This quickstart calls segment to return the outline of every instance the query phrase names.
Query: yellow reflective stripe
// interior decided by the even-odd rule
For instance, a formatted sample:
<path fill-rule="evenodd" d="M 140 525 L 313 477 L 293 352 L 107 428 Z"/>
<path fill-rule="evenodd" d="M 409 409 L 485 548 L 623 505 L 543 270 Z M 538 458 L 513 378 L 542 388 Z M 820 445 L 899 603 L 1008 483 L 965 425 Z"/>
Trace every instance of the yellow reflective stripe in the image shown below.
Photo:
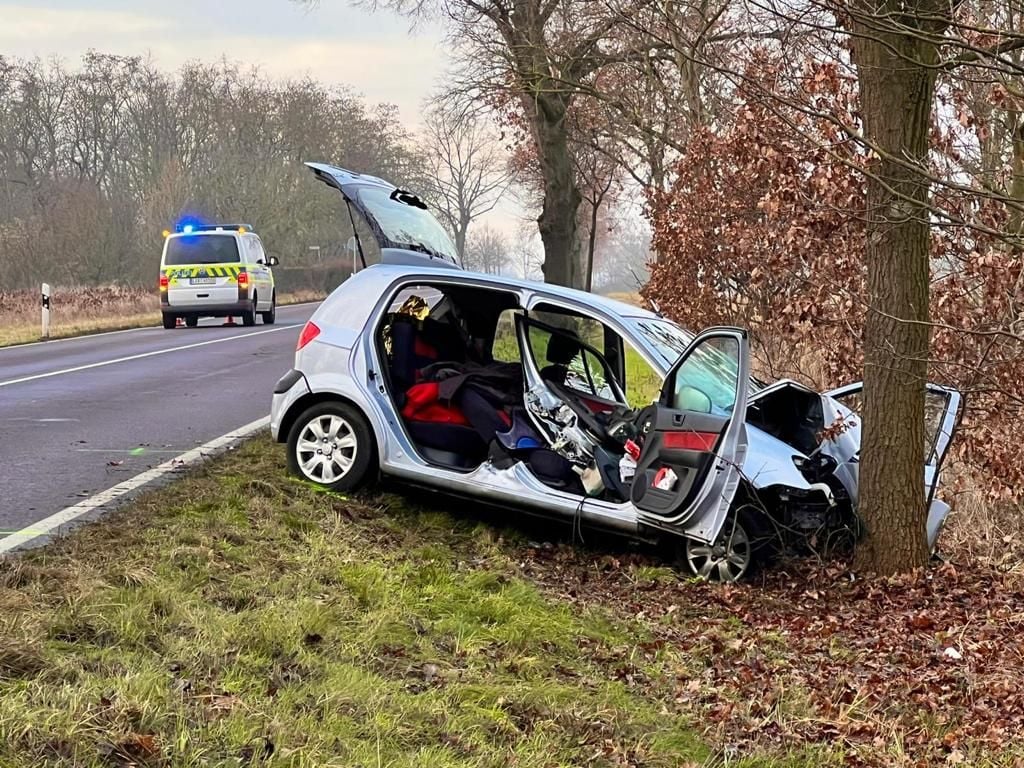
<path fill-rule="evenodd" d="M 235 264 L 225 264 L 223 265 L 201 265 L 164 267 L 161 272 L 168 277 L 170 281 L 180 280 L 198 276 L 202 270 L 207 276 L 228 278 L 234 283 L 243 266 Z"/>

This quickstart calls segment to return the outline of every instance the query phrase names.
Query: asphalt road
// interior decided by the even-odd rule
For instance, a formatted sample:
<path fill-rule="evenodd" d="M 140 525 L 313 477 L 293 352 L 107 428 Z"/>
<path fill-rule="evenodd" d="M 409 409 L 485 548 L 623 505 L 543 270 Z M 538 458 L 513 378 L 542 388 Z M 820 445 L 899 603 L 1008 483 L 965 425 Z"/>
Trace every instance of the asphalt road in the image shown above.
<path fill-rule="evenodd" d="M 195 329 L 146 328 L 0 349 L 0 539 L 186 451 L 269 414 L 273 383 L 291 367 L 299 330 L 315 309 L 315 304 L 278 308 L 275 326 L 223 327 L 223 320 L 205 320 Z"/>

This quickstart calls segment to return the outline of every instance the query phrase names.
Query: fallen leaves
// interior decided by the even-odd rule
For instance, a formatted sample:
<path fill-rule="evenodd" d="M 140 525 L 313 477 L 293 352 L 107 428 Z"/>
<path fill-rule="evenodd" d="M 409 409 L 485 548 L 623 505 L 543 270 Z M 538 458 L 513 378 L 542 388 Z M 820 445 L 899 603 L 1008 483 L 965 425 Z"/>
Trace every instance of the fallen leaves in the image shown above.
<path fill-rule="evenodd" d="M 673 660 L 674 679 L 652 679 L 630 670 L 630 683 L 648 687 L 652 695 L 666 696 L 682 714 L 705 724 L 709 739 L 744 750 L 837 742 L 847 747 L 849 765 L 887 765 L 888 748 L 895 744 L 916 765 L 973 761 L 973 756 L 1024 740 L 1024 603 L 1024 585 L 1019 579 L 987 569 L 960 570 L 948 565 L 916 576 L 887 579 L 854 578 L 841 566 L 798 563 L 793 574 L 781 569 L 764 573 L 759 584 L 716 585 L 680 580 L 674 583 L 638 583 L 633 573 L 643 558 L 623 558 L 620 568 L 595 567 L 591 556 L 565 546 L 551 552 L 529 551 L 520 566 L 530 578 L 583 608 L 600 606 L 640 625 L 655 638 L 642 648 L 664 648 Z"/>

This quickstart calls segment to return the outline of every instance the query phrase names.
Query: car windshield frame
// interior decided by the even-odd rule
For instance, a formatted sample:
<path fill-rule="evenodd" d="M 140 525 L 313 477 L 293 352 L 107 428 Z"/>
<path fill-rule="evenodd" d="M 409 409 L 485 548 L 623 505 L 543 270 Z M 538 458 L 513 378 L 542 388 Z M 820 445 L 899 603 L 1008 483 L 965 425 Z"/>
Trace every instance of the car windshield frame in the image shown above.
<path fill-rule="evenodd" d="M 359 208 L 372 223 L 372 228 L 382 240 L 381 247 L 399 248 L 424 253 L 432 257 L 459 265 L 457 248 L 451 238 L 437 219 L 427 209 L 393 198 L 396 191 L 383 186 L 372 184 L 361 184 L 349 189 Z"/>
<path fill-rule="evenodd" d="M 237 239 L 232 233 L 194 233 L 176 236 L 168 238 L 164 256 L 164 265 L 169 267 L 186 266 L 201 266 L 206 264 L 241 263 L 242 258 Z M 216 258 L 197 260 L 193 258 L 189 260 L 183 260 L 183 254 L 177 251 L 182 250 L 186 253 L 195 253 L 200 250 L 200 244 L 207 243 L 214 245 L 212 238 L 222 238 L 215 246 L 218 251 L 223 248 L 223 240 L 229 240 L 234 246 L 233 259 L 230 253 L 215 252 Z M 220 258 L 226 255 L 230 258 Z"/>
<path fill-rule="evenodd" d="M 685 351 L 697 336 L 674 322 L 665 318 L 632 317 L 628 319 L 635 335 L 656 358 L 663 363 L 663 381 Z M 749 394 L 754 395 L 768 385 L 751 375 Z"/>

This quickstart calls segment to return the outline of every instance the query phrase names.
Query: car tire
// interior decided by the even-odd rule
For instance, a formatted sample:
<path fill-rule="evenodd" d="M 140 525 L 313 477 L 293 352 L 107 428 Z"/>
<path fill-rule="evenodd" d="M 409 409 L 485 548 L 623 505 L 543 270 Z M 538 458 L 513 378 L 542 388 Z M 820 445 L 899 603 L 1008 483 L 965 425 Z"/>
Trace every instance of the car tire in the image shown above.
<path fill-rule="evenodd" d="M 747 505 L 730 512 L 715 541 L 710 545 L 690 539 L 683 539 L 678 546 L 677 558 L 682 566 L 693 576 L 715 582 L 735 582 L 748 578 L 756 572 L 766 557 L 770 548 L 769 536 L 758 519 L 758 513 Z"/>
<path fill-rule="evenodd" d="M 251 307 L 242 312 L 241 316 L 244 326 L 250 327 L 256 325 L 256 314 L 257 296 L 254 294 Z"/>
<path fill-rule="evenodd" d="M 376 477 L 378 468 L 376 442 L 371 428 L 362 413 L 354 407 L 335 401 L 328 401 L 311 406 L 298 416 L 289 433 L 287 444 L 287 458 L 289 471 L 301 478 L 333 491 L 348 492 L 368 484 Z M 324 447 L 329 446 L 329 453 L 323 453 Z"/>
<path fill-rule="evenodd" d="M 162 316 L 162 323 L 164 329 L 173 330 L 176 326 L 176 316 L 172 314 L 164 313 Z"/>
<path fill-rule="evenodd" d="M 185 325 L 190 328 L 194 328 L 198 326 L 199 317 L 185 317 Z"/>
<path fill-rule="evenodd" d="M 276 291 L 272 296 L 271 305 L 268 311 L 261 313 L 262 321 L 264 325 L 274 325 L 276 318 Z"/>

